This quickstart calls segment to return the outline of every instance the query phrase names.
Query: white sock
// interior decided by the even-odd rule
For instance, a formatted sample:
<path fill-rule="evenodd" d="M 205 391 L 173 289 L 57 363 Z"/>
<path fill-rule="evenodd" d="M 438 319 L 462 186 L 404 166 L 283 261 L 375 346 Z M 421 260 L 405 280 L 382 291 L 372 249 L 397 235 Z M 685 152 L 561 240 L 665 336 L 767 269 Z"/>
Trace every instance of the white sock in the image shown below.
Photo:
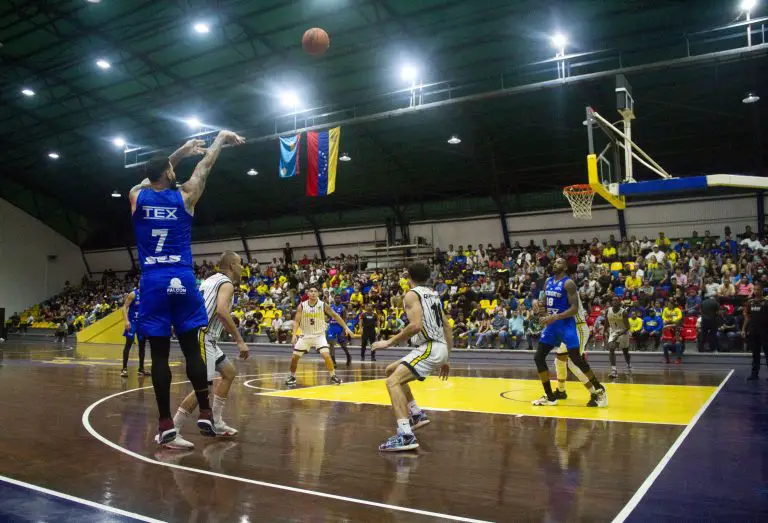
<path fill-rule="evenodd" d="M 611 368 L 613 372 L 617 372 L 617 368 L 616 366 L 612 366 Z"/>
<path fill-rule="evenodd" d="M 412 431 L 409 420 L 406 418 L 397 420 L 398 428 L 398 434 L 408 435 L 412 434 Z"/>
<path fill-rule="evenodd" d="M 173 418 L 175 428 L 180 429 L 185 420 L 190 416 L 190 413 L 183 408 L 179 407 L 176 413 Z"/>
<path fill-rule="evenodd" d="M 597 390 L 590 382 L 587 386 L 587 388 L 591 394 L 595 394 L 597 391 Z"/>
<path fill-rule="evenodd" d="M 417 415 L 421 413 L 421 409 L 418 406 L 415 400 L 413 400 L 408 403 L 408 407 L 412 415 Z"/>
<path fill-rule="evenodd" d="M 228 398 L 219 396 L 214 394 L 214 397 L 212 409 L 214 424 L 222 424 L 222 413 L 227 400 Z"/>

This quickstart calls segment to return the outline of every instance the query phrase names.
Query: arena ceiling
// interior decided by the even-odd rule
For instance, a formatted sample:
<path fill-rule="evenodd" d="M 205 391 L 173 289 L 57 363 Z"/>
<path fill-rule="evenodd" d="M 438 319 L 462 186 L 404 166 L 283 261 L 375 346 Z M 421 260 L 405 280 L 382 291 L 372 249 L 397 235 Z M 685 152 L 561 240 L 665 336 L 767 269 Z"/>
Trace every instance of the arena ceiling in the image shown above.
<path fill-rule="evenodd" d="M 614 71 L 623 67 L 634 88 L 638 115 L 633 132 L 639 144 L 676 176 L 718 172 L 753 173 L 760 170 L 767 140 L 760 123 L 766 116 L 766 47 L 761 30 L 768 5 L 756 8 L 752 50 L 748 50 L 736 0 L 631 0 L 595 1 L 459 0 L 232 0 L 36 1 L 6 0 L 0 12 L 0 143 L 3 149 L 1 196 L 86 248 L 133 244 L 125 193 L 140 178 L 137 169 L 125 169 L 123 154 L 111 142 L 117 135 L 150 151 L 181 144 L 191 132 L 182 119 L 195 114 L 204 124 L 241 131 L 252 143 L 222 153 L 196 216 L 197 239 L 357 223 L 383 223 L 384 216 L 441 217 L 501 210 L 508 212 L 565 204 L 557 192 L 566 184 L 585 182 L 586 133 L 582 124 L 587 104 L 615 121 Z M 278 145 L 274 135 L 294 128 L 294 115 L 280 103 L 279 93 L 294 90 L 302 102 L 295 119 L 298 128 L 342 121 L 341 148 L 353 161 L 338 164 L 337 193 L 327 198 L 304 197 L 305 170 L 298 179 L 277 179 Z M 303 54 L 299 41 L 305 28 L 326 28 L 331 38 L 331 49 L 320 59 Z M 551 36 L 557 30 L 568 36 L 569 81 L 558 82 Z M 410 92 L 400 75 L 405 63 L 418 68 L 423 97 L 419 109 L 407 111 Z M 763 102 L 747 105 L 740 102 L 749 90 L 765 96 Z M 197 34 L 192 26 L 201 20 L 210 25 L 209 34 Z M 177 171 L 185 179 L 194 165 L 184 162 Z M 101 70 L 95 60 L 108 59 L 112 68 Z M 462 138 L 458 146 L 446 143 L 451 134 Z M 34 97 L 21 94 L 23 88 L 34 90 Z M 116 188 L 124 197 L 110 197 Z"/>

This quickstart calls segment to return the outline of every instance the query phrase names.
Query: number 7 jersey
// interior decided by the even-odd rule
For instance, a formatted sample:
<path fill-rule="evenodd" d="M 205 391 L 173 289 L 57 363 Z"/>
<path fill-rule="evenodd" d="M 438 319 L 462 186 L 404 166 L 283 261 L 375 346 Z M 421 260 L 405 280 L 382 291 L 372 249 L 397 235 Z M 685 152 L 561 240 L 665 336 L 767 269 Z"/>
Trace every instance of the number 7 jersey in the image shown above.
<path fill-rule="evenodd" d="M 140 190 L 132 218 L 140 265 L 142 272 L 163 268 L 192 268 L 191 239 L 192 217 L 186 210 L 181 192 L 177 189 L 166 189 L 159 192 L 148 188 Z"/>
<path fill-rule="evenodd" d="M 416 345 L 421 345 L 430 341 L 446 343 L 443 326 L 442 304 L 438 295 L 433 289 L 422 286 L 417 286 L 411 290 L 419 297 L 423 318 L 421 331 L 411 338 L 411 342 Z"/>

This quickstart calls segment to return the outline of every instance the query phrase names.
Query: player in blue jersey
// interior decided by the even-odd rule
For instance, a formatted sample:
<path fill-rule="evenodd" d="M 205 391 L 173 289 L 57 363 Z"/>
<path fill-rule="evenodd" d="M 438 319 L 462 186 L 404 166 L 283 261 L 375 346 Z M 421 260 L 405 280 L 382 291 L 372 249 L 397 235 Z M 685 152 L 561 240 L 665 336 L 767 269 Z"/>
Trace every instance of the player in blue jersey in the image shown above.
<path fill-rule="evenodd" d="M 177 435 L 171 415 L 170 404 L 171 371 L 169 365 L 171 330 L 173 326 L 186 361 L 186 372 L 195 392 L 200 409 L 198 424 L 202 434 L 211 437 L 216 436 L 209 401 L 208 379 L 203 338 L 208 319 L 202 297 L 197 289 L 191 250 L 191 231 L 195 206 L 203 193 L 208 176 L 224 145 L 235 145 L 243 143 L 245 139 L 230 131 L 221 131 L 208 149 L 203 149 L 203 140 L 190 140 L 168 158 L 156 159 L 145 164 L 146 178 L 142 183 L 132 188 L 129 195 L 135 237 L 142 274 L 140 284 L 142 299 L 139 315 L 139 334 L 148 337 L 152 359 L 152 380 L 159 412 L 159 431 L 154 441 L 162 445 L 174 440 Z M 197 165 L 190 179 L 178 188 L 174 168 L 182 158 L 205 153 L 204 157 Z"/>
<path fill-rule="evenodd" d="M 123 336 L 126 338 L 123 354 L 123 364 L 121 372 L 121 377 L 127 377 L 128 373 L 127 368 L 128 358 L 130 350 L 137 335 L 137 331 L 140 303 L 140 293 L 137 288 L 126 296 L 122 309 L 125 328 Z M 146 338 L 140 334 L 138 335 L 139 351 L 139 365 L 138 374 L 141 378 L 150 374 L 144 370 Z"/>
<path fill-rule="evenodd" d="M 580 342 L 575 317 L 579 312 L 579 303 L 577 287 L 574 281 L 567 276 L 567 262 L 562 258 L 557 258 L 553 264 L 553 276 L 546 281 L 544 292 L 546 315 L 540 322 L 544 327 L 534 359 L 545 393 L 542 398 L 533 401 L 533 405 L 544 406 L 552 406 L 557 404 L 557 396 L 553 393 L 546 358 L 555 347 L 559 347 L 561 343 L 565 344 L 569 357 L 576 367 L 581 370 L 588 380 L 585 384 L 591 394 L 591 399 L 586 405 L 592 407 L 607 407 L 607 395 L 605 389 L 596 378 L 589 365 L 580 353 Z"/>
<path fill-rule="evenodd" d="M 337 342 L 346 355 L 346 365 L 348 368 L 351 364 L 351 357 L 347 347 L 349 341 L 344 332 L 344 328 L 332 317 L 329 323 L 327 334 L 327 340 L 330 347 L 332 362 L 336 368 L 335 351 L 335 346 Z M 337 293 L 334 297 L 334 303 L 330 305 L 331 309 L 343 320 L 345 310 L 341 300 L 341 295 Z"/>

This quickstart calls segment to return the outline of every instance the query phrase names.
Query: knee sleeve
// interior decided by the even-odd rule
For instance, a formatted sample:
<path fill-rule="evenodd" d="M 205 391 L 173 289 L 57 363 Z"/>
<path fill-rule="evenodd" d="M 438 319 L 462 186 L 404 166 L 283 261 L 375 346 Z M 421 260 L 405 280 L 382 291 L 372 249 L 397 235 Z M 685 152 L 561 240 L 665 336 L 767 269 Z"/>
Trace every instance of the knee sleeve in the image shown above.
<path fill-rule="evenodd" d="M 561 359 L 558 354 L 555 359 L 555 365 L 557 377 L 558 381 L 567 381 L 567 368 L 568 370 L 567 361 L 567 357 L 565 360 Z"/>
<path fill-rule="evenodd" d="M 534 359 L 538 372 L 543 372 L 548 370 L 546 362 L 546 358 L 549 353 L 553 348 L 552 346 L 546 345 L 540 342 L 539 345 L 534 356 Z"/>

